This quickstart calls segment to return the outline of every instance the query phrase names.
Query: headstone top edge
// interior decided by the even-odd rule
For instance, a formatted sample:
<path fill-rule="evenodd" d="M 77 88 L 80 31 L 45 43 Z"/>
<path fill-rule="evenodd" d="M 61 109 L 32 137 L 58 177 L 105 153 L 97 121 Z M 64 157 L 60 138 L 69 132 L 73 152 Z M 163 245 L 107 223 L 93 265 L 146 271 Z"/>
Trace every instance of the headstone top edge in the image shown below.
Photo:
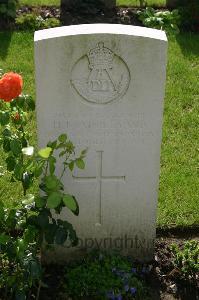
<path fill-rule="evenodd" d="M 83 24 L 79 25 L 75 25 L 65 26 L 47 29 L 36 31 L 34 37 L 34 42 L 51 39 L 60 37 L 69 36 L 85 35 L 94 34 L 106 34 L 127 35 L 140 37 L 144 37 L 153 39 L 160 40 L 167 42 L 167 38 L 165 32 L 161 30 L 153 29 L 144 27 L 128 25 L 116 24 Z"/>

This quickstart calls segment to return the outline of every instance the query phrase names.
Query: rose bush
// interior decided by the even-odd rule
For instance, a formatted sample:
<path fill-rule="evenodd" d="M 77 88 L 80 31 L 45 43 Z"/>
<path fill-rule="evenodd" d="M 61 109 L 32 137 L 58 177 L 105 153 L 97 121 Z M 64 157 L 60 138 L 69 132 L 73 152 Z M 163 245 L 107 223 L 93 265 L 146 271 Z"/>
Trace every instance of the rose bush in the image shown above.
<path fill-rule="evenodd" d="M 0 146 L 5 155 L 6 172 L 10 176 L 10 180 L 21 185 L 23 191 L 19 199 L 14 202 L 12 207 L 8 209 L 4 203 L 0 201 L 0 294 L 3 300 L 13 298 L 26 300 L 32 288 L 37 288 L 37 292 L 36 299 L 38 299 L 42 280 L 42 267 L 41 260 L 43 251 L 56 243 L 62 245 L 68 238 L 71 242 L 71 245 L 75 245 L 77 241 L 77 237 L 72 225 L 68 221 L 58 218 L 63 209 L 69 209 L 76 217 L 79 213 L 79 208 L 75 196 L 65 193 L 62 181 L 63 174 L 68 170 L 72 171 L 75 167 L 84 168 L 84 159 L 86 152 L 84 149 L 76 158 L 75 147 L 65 134 L 61 134 L 57 140 L 51 141 L 47 144 L 45 148 L 36 151 L 34 146 L 29 144 L 30 135 L 26 128 L 27 123 L 29 119 L 29 113 L 35 109 L 34 102 L 30 96 L 21 94 L 23 83 L 22 77 L 18 74 L 11 72 L 2 76 L 0 80 Z M 39 190 L 36 194 L 30 194 L 29 191 L 36 179 L 40 181 Z M 55 173 L 57 160 L 58 156 L 62 159 L 63 169 Z"/>
<path fill-rule="evenodd" d="M 9 72 L 10 73 L 6 73 L 0 80 L 0 99 L 2 99 L 4 101 L 9 102 L 20 95 L 22 91 L 23 83 L 22 77 L 18 74 L 17 73 Z"/>

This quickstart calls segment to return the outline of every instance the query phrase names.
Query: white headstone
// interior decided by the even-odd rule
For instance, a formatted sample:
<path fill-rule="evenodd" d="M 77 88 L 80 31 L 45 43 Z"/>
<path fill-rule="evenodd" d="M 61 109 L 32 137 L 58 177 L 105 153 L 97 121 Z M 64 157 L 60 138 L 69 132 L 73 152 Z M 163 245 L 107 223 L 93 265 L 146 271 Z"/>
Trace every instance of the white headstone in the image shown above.
<path fill-rule="evenodd" d="M 37 113 L 39 145 L 44 146 L 50 140 L 66 132 L 79 150 L 88 147 L 86 162 L 86 169 L 82 171 L 75 170 L 73 176 L 69 173 L 64 179 L 66 189 L 75 195 L 80 205 L 80 217 L 74 217 L 67 211 L 63 218 L 70 218 L 80 239 L 78 249 L 84 246 L 88 248 L 100 246 L 104 248 L 119 249 L 123 253 L 131 254 L 140 259 L 151 259 L 153 254 L 153 244 L 156 232 L 156 215 L 160 161 L 161 134 L 166 65 L 167 40 L 164 31 L 124 25 L 94 24 L 90 25 L 79 25 L 39 31 L 35 33 L 35 51 L 37 102 Z M 62 249 L 62 256 L 70 250 Z"/>

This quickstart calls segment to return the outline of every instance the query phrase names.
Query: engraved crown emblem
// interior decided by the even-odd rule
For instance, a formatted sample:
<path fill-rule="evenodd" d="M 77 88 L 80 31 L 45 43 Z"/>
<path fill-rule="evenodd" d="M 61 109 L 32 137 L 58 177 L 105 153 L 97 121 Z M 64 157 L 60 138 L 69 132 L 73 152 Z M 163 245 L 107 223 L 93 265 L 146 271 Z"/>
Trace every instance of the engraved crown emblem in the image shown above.
<path fill-rule="evenodd" d="M 105 47 L 103 42 L 99 42 L 96 48 L 90 50 L 88 54 L 89 64 L 90 69 L 111 69 L 113 64 L 114 54 L 111 50 Z"/>
<path fill-rule="evenodd" d="M 100 105 L 103 104 L 107 104 L 113 101 L 122 97 L 126 92 L 129 86 L 130 80 L 130 73 L 128 67 L 125 62 L 120 56 L 115 53 L 110 49 L 106 47 L 103 41 L 99 41 L 94 48 L 92 48 L 79 59 L 77 61 L 73 67 L 71 76 L 72 74 L 71 82 L 73 86 L 76 91 L 83 99 L 89 103 L 92 103 Z"/>

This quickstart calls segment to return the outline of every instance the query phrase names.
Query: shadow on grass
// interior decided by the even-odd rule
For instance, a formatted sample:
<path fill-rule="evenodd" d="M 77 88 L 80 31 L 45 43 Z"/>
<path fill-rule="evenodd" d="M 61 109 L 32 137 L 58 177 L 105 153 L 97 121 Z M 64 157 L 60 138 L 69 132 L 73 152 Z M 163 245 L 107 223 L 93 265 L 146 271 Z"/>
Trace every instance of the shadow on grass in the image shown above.
<path fill-rule="evenodd" d="M 199 56 L 199 34 L 193 33 L 189 32 L 191 33 L 186 32 L 188 33 L 183 33 L 176 36 L 176 40 L 178 43 L 184 56 L 189 57 L 190 55 Z"/>
<path fill-rule="evenodd" d="M 5 32 L 0 32 L 0 58 L 3 60 L 7 57 L 8 51 L 10 44 L 13 32 L 11 31 L 3 31 Z"/>

